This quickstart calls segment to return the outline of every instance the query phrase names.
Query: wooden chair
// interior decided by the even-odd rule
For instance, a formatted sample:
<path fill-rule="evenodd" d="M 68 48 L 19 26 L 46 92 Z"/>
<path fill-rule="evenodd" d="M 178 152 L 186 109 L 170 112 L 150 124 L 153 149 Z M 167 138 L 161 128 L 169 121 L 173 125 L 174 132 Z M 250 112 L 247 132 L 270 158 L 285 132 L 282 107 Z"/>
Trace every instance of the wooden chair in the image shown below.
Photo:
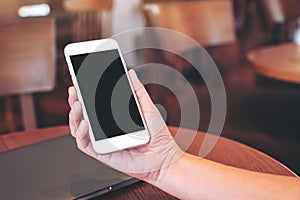
<path fill-rule="evenodd" d="M 262 2 L 266 12 L 267 16 L 268 23 L 270 24 L 272 31 L 272 41 L 273 43 L 277 43 L 284 42 L 288 40 L 293 40 L 293 34 L 296 28 L 299 28 L 300 8 L 300 1 L 298 0 L 263 0 Z"/>
<path fill-rule="evenodd" d="M 161 27 L 177 31 L 190 37 L 206 48 L 222 73 L 230 71 L 237 66 L 237 60 L 238 54 L 236 42 L 232 0 L 201 0 L 197 1 L 176 1 L 149 3 L 140 6 L 144 15 L 146 27 Z M 151 79 L 169 81 L 176 85 L 177 89 L 185 85 L 179 80 L 182 74 L 190 83 L 203 83 L 203 78 L 191 63 L 180 56 L 173 53 L 158 49 L 149 49 L 144 54 L 146 63 L 160 63 L 171 67 L 178 71 L 181 75 L 171 74 L 164 74 L 150 71 L 142 72 Z M 194 44 L 172 34 L 161 34 L 148 36 L 160 45 L 160 49 L 172 49 L 180 52 L 184 57 L 189 59 L 196 63 L 198 67 L 207 67 L 211 62 L 202 48 Z M 170 100 L 161 98 L 161 94 L 166 91 L 152 84 L 147 88 L 154 102 L 158 102 L 166 107 L 174 105 Z"/>
<path fill-rule="evenodd" d="M 235 29 L 232 0 L 202 0 L 200 1 L 179 1 L 161 2 L 145 4 L 142 5 L 142 10 L 144 14 L 146 25 L 152 27 L 161 27 L 174 30 L 184 34 L 195 40 L 203 46 L 210 48 L 217 57 L 220 57 L 220 53 L 215 51 L 214 47 L 235 43 L 236 38 L 235 35 Z M 172 41 L 171 46 L 179 49 L 183 51 L 190 51 L 191 46 L 184 44 L 179 41 Z M 180 71 L 183 70 L 182 64 L 176 59 L 172 58 L 168 60 L 175 60 L 172 65 Z M 161 43 L 166 43 L 172 39 L 168 34 L 167 38 L 158 38 Z M 221 56 L 226 57 L 229 51 L 223 51 Z M 229 53 L 233 52 L 235 50 L 230 50 Z M 200 54 L 195 56 L 199 58 Z M 176 43 L 178 43 L 177 48 Z"/>
<path fill-rule="evenodd" d="M 165 2 L 176 1 L 181 1 L 179 0 L 142 0 L 143 3 L 153 3 L 162 2 L 167 1 Z M 181 0 L 184 1 L 186 0 Z"/>
<path fill-rule="evenodd" d="M 36 119 L 33 98 L 32 94 L 37 92 L 48 91 L 53 89 L 55 85 L 55 32 L 55 28 L 54 21 L 50 19 L 36 19 L 32 20 L 18 21 L 0 26 L 0 31 L 1 35 L 0 40 L 0 67 L 1 71 L 0 76 L 0 96 L 6 96 L 6 114 L 5 114 L 9 130 L 11 131 L 15 130 L 14 119 L 10 96 L 19 94 L 21 106 L 22 118 L 25 129 L 36 128 Z"/>
<path fill-rule="evenodd" d="M 8 23 L 6 22 L 12 21 L 18 18 L 18 12 L 19 4 L 20 4 L 18 0 L 12 0 L 8 1 L 4 0 L 0 0 L 0 24 Z"/>
<path fill-rule="evenodd" d="M 113 0 L 64 0 L 63 5 L 64 9 L 68 12 L 76 14 L 76 18 L 73 23 L 73 41 L 79 41 L 95 39 L 103 38 L 111 36 L 112 28 L 112 20 L 111 11 L 113 4 Z"/>
<path fill-rule="evenodd" d="M 300 1 L 298 0 L 263 0 L 263 2 L 266 7 L 266 9 L 268 16 L 272 22 L 277 23 L 283 23 L 288 20 L 292 18 L 299 17 L 300 15 Z"/>
<path fill-rule="evenodd" d="M 234 24 L 232 2 L 229 0 L 204 0 L 200 1 L 181 1 L 163 2 L 151 4 L 144 4 L 142 8 L 146 18 L 147 25 L 151 26 L 162 27 L 178 31 L 191 37 L 197 41 L 202 45 L 207 46 L 211 46 L 224 44 L 233 42 L 235 41 Z"/>

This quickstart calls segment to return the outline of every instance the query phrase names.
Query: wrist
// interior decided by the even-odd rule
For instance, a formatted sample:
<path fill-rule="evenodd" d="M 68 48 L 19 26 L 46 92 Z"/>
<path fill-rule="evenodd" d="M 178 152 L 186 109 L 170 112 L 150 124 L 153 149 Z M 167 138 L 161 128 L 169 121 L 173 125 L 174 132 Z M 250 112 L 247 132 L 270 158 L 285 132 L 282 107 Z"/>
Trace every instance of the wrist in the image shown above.
<path fill-rule="evenodd" d="M 201 162 L 198 162 L 203 159 L 187 153 L 183 153 L 181 157 L 177 161 L 165 168 L 161 169 L 160 173 L 155 182 L 148 182 L 155 186 L 176 197 L 180 199 L 190 199 L 198 195 L 198 189 L 201 189 L 201 187 L 197 188 L 193 187 L 197 181 L 199 181 L 202 177 L 201 173 L 202 167 Z"/>
<path fill-rule="evenodd" d="M 171 179 L 169 178 L 172 176 L 177 173 L 180 173 L 182 167 L 185 166 L 186 160 L 189 155 L 188 153 L 182 151 L 180 155 L 181 156 L 178 156 L 176 160 L 175 160 L 171 163 L 161 168 L 160 170 L 153 174 L 151 178 L 146 180 L 145 181 L 155 186 L 160 188 L 164 188 L 164 186 L 168 185 Z"/>
<path fill-rule="evenodd" d="M 168 172 L 172 167 L 174 165 L 182 158 L 184 154 L 188 154 L 183 151 L 176 145 L 175 147 L 173 146 L 168 147 L 161 151 L 161 153 L 166 156 L 163 156 L 158 160 L 163 161 L 158 164 L 160 165 L 154 165 L 157 167 L 150 169 L 145 169 L 144 172 L 138 173 L 126 173 L 129 175 L 149 183 L 155 186 L 160 187 L 160 183 L 162 183 L 164 179 L 164 178 L 168 173 Z M 174 144 L 176 144 L 175 141 Z"/>

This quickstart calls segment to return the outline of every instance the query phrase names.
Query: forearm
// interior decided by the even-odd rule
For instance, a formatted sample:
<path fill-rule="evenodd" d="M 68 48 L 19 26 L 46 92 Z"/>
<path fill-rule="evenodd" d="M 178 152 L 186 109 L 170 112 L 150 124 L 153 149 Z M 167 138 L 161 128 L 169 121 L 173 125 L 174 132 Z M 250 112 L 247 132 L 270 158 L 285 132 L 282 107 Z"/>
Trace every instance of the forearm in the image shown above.
<path fill-rule="evenodd" d="M 300 199 L 300 179 L 254 172 L 249 171 L 227 166 L 220 164 L 188 154 L 184 154 L 179 160 L 168 167 L 164 169 L 162 169 L 157 181 L 151 183 L 163 190 L 181 199 L 265 199 Z"/>

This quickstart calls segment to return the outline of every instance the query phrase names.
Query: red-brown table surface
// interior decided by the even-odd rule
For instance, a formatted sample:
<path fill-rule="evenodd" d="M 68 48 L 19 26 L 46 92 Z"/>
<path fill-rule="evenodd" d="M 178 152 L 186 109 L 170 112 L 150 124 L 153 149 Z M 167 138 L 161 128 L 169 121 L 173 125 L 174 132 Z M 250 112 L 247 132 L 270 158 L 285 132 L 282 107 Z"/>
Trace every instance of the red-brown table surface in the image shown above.
<path fill-rule="evenodd" d="M 207 159 L 228 165 L 259 172 L 291 176 L 296 176 L 294 173 L 279 162 L 267 155 L 250 147 L 223 137 L 219 137 L 216 144 L 210 153 L 206 157 Z M 69 134 L 70 130 L 67 126 L 60 126 L 56 127 L 29 130 L 21 132 L 16 132 L 3 135 L 0 136 L 0 152 L 6 151 L 50 139 Z M 100 197 L 95 199 L 117 199 L 119 200 L 126 199 L 176 199 L 157 188 L 147 183 L 141 182 L 138 183 Z M 194 140 L 190 147 L 187 151 L 197 155 L 200 147 L 205 136 L 205 133 L 198 131 Z M 186 129 L 181 129 L 182 133 L 187 134 L 193 134 L 196 132 Z M 179 129 L 175 127 L 169 127 L 172 134 L 176 134 Z"/>

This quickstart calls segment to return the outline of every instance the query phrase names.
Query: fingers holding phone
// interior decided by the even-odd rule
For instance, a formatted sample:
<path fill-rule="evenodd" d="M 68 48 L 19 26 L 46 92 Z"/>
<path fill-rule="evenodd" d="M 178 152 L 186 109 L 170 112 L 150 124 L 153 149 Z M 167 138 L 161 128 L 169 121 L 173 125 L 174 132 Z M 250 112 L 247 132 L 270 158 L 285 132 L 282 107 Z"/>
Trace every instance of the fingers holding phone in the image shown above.
<path fill-rule="evenodd" d="M 69 91 L 70 93 L 69 102 L 75 110 L 78 109 L 77 98 L 81 105 L 83 117 L 88 122 L 89 128 L 89 135 L 93 148 L 97 153 L 104 154 L 135 147 L 146 144 L 150 141 L 150 136 L 134 92 L 133 93 L 131 83 L 129 80 L 125 63 L 121 55 L 119 47 L 116 41 L 111 39 L 104 39 L 70 44 L 65 47 L 65 54 L 72 80 L 76 91 L 71 87 Z M 74 118 L 70 117 L 72 126 L 79 126 L 77 119 L 81 118 L 77 116 Z M 76 130 L 71 130 L 73 135 L 76 136 Z M 117 87 L 119 91 L 115 92 Z"/>

